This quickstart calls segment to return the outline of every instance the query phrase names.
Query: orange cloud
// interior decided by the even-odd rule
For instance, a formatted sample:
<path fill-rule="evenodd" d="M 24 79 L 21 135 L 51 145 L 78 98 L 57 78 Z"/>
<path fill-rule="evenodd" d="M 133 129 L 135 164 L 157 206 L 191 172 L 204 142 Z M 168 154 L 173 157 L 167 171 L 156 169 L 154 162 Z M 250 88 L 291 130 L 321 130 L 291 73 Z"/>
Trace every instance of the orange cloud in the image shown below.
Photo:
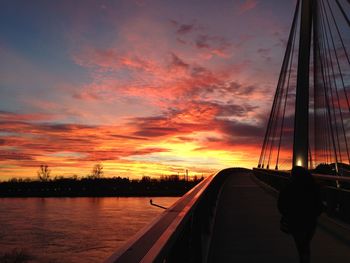
<path fill-rule="evenodd" d="M 225 149 L 228 145 L 233 144 L 227 150 L 239 145 L 240 136 L 247 137 L 247 126 L 243 127 L 227 120 L 221 120 L 216 117 L 234 113 L 239 115 L 251 109 L 238 106 L 199 102 L 194 102 L 179 109 L 171 111 L 157 117 L 134 117 L 129 119 L 125 126 L 112 126 L 47 123 L 37 122 L 35 116 L 31 119 L 24 115 L 2 112 L 5 120 L 0 123 L 1 132 L 0 163 L 1 171 L 7 171 L 6 176 L 17 174 L 8 172 L 9 167 L 27 167 L 33 176 L 33 170 L 44 162 L 54 169 L 62 170 L 66 166 L 65 173 L 73 167 L 81 167 L 87 169 L 97 162 L 104 162 L 110 165 L 126 160 L 139 161 L 140 156 L 145 156 L 142 162 L 150 162 L 146 160 L 158 156 L 159 160 L 158 165 L 170 165 L 167 160 L 162 164 L 162 158 L 167 155 L 176 156 L 183 150 L 183 136 L 191 136 L 196 133 L 201 135 L 192 140 L 190 150 L 184 152 L 190 156 L 201 156 L 205 151 L 207 156 L 212 151 L 224 151 L 223 154 L 229 154 Z M 248 136 L 256 137 L 257 133 L 254 132 Z M 134 171 L 130 173 L 138 176 L 139 172 Z M 208 167 L 205 171 L 212 171 L 213 167 Z M 213 135 L 218 137 L 214 144 Z M 196 169 L 204 169 L 200 164 Z M 206 136 L 205 132 L 214 134 Z M 202 152 L 197 151 L 202 146 Z"/>

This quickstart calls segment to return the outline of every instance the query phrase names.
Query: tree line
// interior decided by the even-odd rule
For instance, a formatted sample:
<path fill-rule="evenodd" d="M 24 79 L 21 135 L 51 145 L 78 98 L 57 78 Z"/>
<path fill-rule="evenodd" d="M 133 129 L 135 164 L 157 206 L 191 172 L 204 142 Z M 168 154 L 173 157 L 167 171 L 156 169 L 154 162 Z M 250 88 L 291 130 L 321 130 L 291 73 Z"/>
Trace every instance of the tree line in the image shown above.
<path fill-rule="evenodd" d="M 49 165 L 43 164 L 41 164 L 37 173 L 37 178 L 41 181 L 43 182 L 51 180 L 51 171 L 48 166 Z M 95 164 L 90 175 L 87 176 L 87 178 L 93 179 L 97 179 L 102 178 L 103 174 L 104 174 L 103 169 L 103 165 L 99 163 L 100 164 Z M 61 179 L 64 177 L 56 177 L 52 179 L 55 180 Z M 75 176 L 74 174 L 72 178 L 76 180 L 77 178 L 76 174 Z"/>
<path fill-rule="evenodd" d="M 186 180 L 178 175 L 162 176 L 158 179 L 152 178 L 148 176 L 144 176 L 140 179 L 131 179 L 124 177 L 103 177 L 103 164 L 95 164 L 89 176 L 78 178 L 77 176 L 67 177 L 51 177 L 51 171 L 47 165 L 41 165 L 37 173 L 37 179 L 21 179 L 13 178 L 8 181 L 0 183 L 0 197 L 63 197 L 96 196 L 181 196 L 203 179 L 203 177 L 199 178 L 194 176 L 192 180 Z"/>

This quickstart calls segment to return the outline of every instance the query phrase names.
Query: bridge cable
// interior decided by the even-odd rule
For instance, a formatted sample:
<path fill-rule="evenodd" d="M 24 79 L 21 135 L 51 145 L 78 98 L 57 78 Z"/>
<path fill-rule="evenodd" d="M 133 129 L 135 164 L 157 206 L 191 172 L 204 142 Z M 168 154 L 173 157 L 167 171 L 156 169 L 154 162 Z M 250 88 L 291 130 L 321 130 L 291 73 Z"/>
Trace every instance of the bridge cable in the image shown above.
<path fill-rule="evenodd" d="M 316 155 L 319 153 L 319 149 L 324 145 L 320 145 L 319 141 L 325 142 L 323 141 L 325 140 L 319 140 L 319 138 L 324 136 L 324 130 L 321 131 L 323 132 L 318 132 L 322 126 L 320 126 L 320 121 L 318 118 L 319 114 L 320 116 L 320 111 L 318 107 L 320 103 L 319 96 L 319 87 L 318 89 L 319 84 L 318 79 L 319 79 L 319 75 L 318 60 L 316 46 L 317 48 L 318 38 L 318 29 L 319 21 L 318 23 L 319 17 L 318 6 L 317 2 L 314 2 L 315 7 L 316 11 L 314 14 L 313 19 L 313 82 L 314 94 L 313 92 L 314 100 L 314 138 L 315 164 L 320 158 Z"/>
<path fill-rule="evenodd" d="M 329 3 L 329 0 L 327 0 L 327 2 L 333 21 L 333 22 L 337 31 L 340 41 L 342 45 L 343 50 L 349 64 L 350 66 L 350 61 L 349 56 L 345 47 L 343 39 L 340 33 L 340 31 L 337 23 L 336 22 L 332 9 Z M 343 74 L 342 74 L 338 57 L 338 55 L 336 55 L 337 63 L 339 69 L 341 80 L 343 86 L 344 94 L 345 95 L 349 111 L 350 111 L 350 105 L 347 93 L 345 87 L 345 83 L 343 78 Z M 334 50 L 335 53 L 337 54 L 334 43 L 333 41 Z M 331 39 L 333 40 L 333 38 Z M 328 21 L 328 18 L 327 19 Z"/>
<path fill-rule="evenodd" d="M 325 62 L 326 66 L 325 67 L 326 75 L 326 84 L 325 82 L 329 95 L 330 93 L 331 108 L 331 112 L 333 116 L 333 121 L 334 123 L 337 146 L 338 146 L 337 151 L 335 154 L 339 153 L 340 161 L 342 161 L 341 153 L 340 148 L 339 138 L 338 134 L 339 134 L 338 130 L 337 119 L 335 112 L 335 108 L 333 92 L 331 78 L 332 75 L 334 78 L 334 74 L 331 75 L 330 70 L 333 67 L 331 58 L 327 31 L 325 25 L 325 15 L 322 15 L 321 24 L 322 31 L 325 37 L 324 40 L 324 48 Z M 325 10 L 321 8 L 321 12 L 324 11 L 323 14 L 324 14 Z M 321 4 L 322 3 L 324 2 L 321 0 Z"/>
<path fill-rule="evenodd" d="M 290 80 L 292 69 L 294 54 L 296 38 L 296 30 L 294 30 L 293 41 L 291 53 L 291 58 L 288 73 L 287 86 L 285 94 L 284 104 L 283 108 L 282 121 L 280 129 L 279 140 L 277 154 L 275 170 L 278 170 L 278 165 L 279 161 L 280 151 L 282 139 L 282 134 L 284 126 L 285 115 L 288 97 L 289 90 L 290 84 Z"/>
<path fill-rule="evenodd" d="M 325 92 L 325 80 L 324 71 L 323 60 L 321 56 L 321 44 L 323 40 L 322 34 L 323 33 L 319 31 L 319 36 L 320 42 L 317 43 L 317 49 L 316 47 L 317 53 L 317 57 L 319 57 L 320 71 L 322 79 L 321 78 L 321 83 L 320 88 L 322 91 L 322 106 L 324 107 L 323 124 L 327 127 L 326 132 L 324 136 L 327 138 L 325 145 L 326 157 L 326 162 L 328 163 L 329 158 L 330 148 L 330 143 L 329 139 L 331 136 L 330 137 L 329 118 L 329 111 L 327 105 L 327 100 Z"/>
<path fill-rule="evenodd" d="M 269 167 L 273 151 L 274 151 L 274 144 L 276 137 L 276 131 L 277 133 L 279 119 L 281 104 L 284 92 L 284 89 L 283 89 L 285 81 L 286 74 L 290 56 L 288 54 L 288 60 L 285 67 L 284 68 L 284 72 L 282 76 L 281 87 L 281 92 L 279 93 L 278 100 L 277 109 L 274 122 L 273 123 L 272 129 L 273 133 L 272 134 L 269 153 L 268 162 L 267 166 Z M 288 53 L 290 54 L 290 50 Z"/>
<path fill-rule="evenodd" d="M 329 145 L 332 144 L 333 148 L 333 152 L 335 155 L 335 159 L 337 160 L 336 148 L 335 143 L 334 135 L 332 127 L 331 115 L 330 108 L 328 100 L 328 98 L 325 86 L 327 84 L 325 84 L 326 82 L 324 78 L 325 78 L 324 67 L 323 62 L 320 62 L 321 66 L 323 73 L 322 72 L 323 82 L 323 86 L 322 84 L 324 95 L 324 99 L 326 106 L 326 121 L 327 119 L 326 123 L 328 128 L 328 135 L 330 130 L 330 132 L 331 136 L 326 136 L 329 138 L 331 138 L 332 143 L 327 144 Z M 331 157 L 333 155 L 329 152 L 331 152 L 330 148 L 328 152 L 330 154 L 327 156 Z"/>
<path fill-rule="evenodd" d="M 265 134 L 261 153 L 260 155 L 258 167 L 264 168 L 265 158 L 266 160 L 267 149 L 269 144 L 271 132 L 273 124 L 275 117 L 276 107 L 278 103 L 281 86 L 281 82 L 285 71 L 286 65 L 287 60 L 289 60 L 290 50 L 290 45 L 293 34 L 297 20 L 297 18 L 299 11 L 300 0 L 297 1 L 297 2 L 295 11 L 292 24 L 292 28 L 291 28 L 287 44 L 287 48 L 282 64 L 282 66 L 275 94 L 272 107 L 269 118 L 267 128 Z"/>
<path fill-rule="evenodd" d="M 333 77 L 333 81 L 338 105 L 338 110 L 341 121 L 341 126 L 343 134 L 346 150 L 347 155 L 349 163 L 350 163 L 349 149 L 347 139 L 346 133 L 344 125 L 344 121 L 343 114 L 341 109 L 341 105 L 339 95 L 336 79 L 335 81 L 335 74 L 334 70 L 333 63 L 331 63 L 331 68 Z M 324 10 L 330 36 L 330 38 L 332 42 L 333 52 L 334 52 L 338 67 L 339 74 L 341 78 L 343 85 L 344 90 L 345 90 L 342 73 L 340 66 L 339 61 L 336 50 L 334 40 L 329 21 L 327 13 L 325 10 L 325 7 L 323 1 L 322 2 L 323 8 Z M 328 38 L 327 40 L 327 45 L 329 49 L 329 54 L 332 58 L 331 51 L 329 45 Z M 342 158 L 340 158 L 340 162 L 342 162 Z M 349 102 L 347 101 L 347 102 L 349 106 Z M 346 98 L 347 100 L 347 95 Z"/>
<path fill-rule="evenodd" d="M 285 70 L 289 57 L 288 46 L 287 48 L 286 54 L 285 58 L 286 58 L 283 62 L 282 68 L 276 91 L 276 97 L 275 106 L 273 112 L 272 111 L 271 121 L 268 134 L 267 143 L 266 147 L 270 149 L 269 151 L 268 158 L 267 169 L 269 169 L 269 165 L 271 156 L 271 152 L 273 144 L 273 141 L 275 137 L 275 131 L 276 123 L 278 119 L 278 114 L 280 106 L 281 90 L 284 86 L 280 84 L 284 82 L 285 72 L 284 74 Z M 265 151 L 264 162 L 266 157 L 266 152 Z M 273 135 L 271 137 L 271 131 Z"/>
<path fill-rule="evenodd" d="M 281 104 L 284 92 L 284 87 L 287 71 L 288 66 L 289 64 L 291 51 L 292 47 L 292 43 L 294 35 L 293 33 L 290 38 L 288 40 L 286 52 L 287 59 L 283 62 L 285 62 L 282 67 L 281 73 L 278 85 L 280 86 L 279 90 L 277 108 L 276 114 L 272 117 L 274 117 L 274 121 L 272 123 L 272 136 L 270 139 L 270 147 L 267 168 L 269 168 L 270 163 L 271 159 L 274 149 L 274 143 L 276 139 L 276 131 L 277 133 L 279 119 Z M 296 27 L 295 28 L 295 24 L 292 25 L 292 30 L 294 31 Z"/>
<path fill-rule="evenodd" d="M 327 1 L 328 5 L 332 16 L 332 18 L 336 27 L 337 32 L 342 45 L 343 49 L 345 53 L 345 55 L 350 66 L 350 59 L 346 48 L 342 37 L 340 31 L 340 30 L 336 22 L 334 14 L 330 5 L 328 1 L 328 0 Z"/>
<path fill-rule="evenodd" d="M 325 32 L 326 30 L 326 26 L 325 21 L 327 22 L 329 35 L 326 33 L 326 41 L 328 53 L 328 57 L 330 62 L 330 67 L 332 74 L 328 73 L 329 79 L 329 86 L 331 90 L 331 96 L 334 92 L 332 87 L 334 87 L 336 98 L 336 102 L 338 103 L 334 103 L 334 97 L 332 95 L 332 101 L 333 110 L 338 109 L 338 115 L 340 118 L 340 122 L 341 128 L 340 126 L 344 139 L 346 152 L 348 161 L 350 162 L 349 153 L 349 149 L 347 141 L 347 138 L 344 125 L 344 119 L 343 114 L 341 108 L 341 104 L 339 96 L 338 88 L 335 71 L 333 63 L 333 56 L 331 51 L 330 44 L 328 39 L 328 35 L 332 42 L 333 46 L 333 51 L 335 54 L 336 61 L 338 59 L 335 47 L 333 34 L 332 34 L 330 25 L 328 17 L 324 3 L 322 1 L 324 13 L 326 19 L 324 20 Z M 340 162 L 342 162 L 343 149 L 341 148 L 339 143 L 340 139 L 338 137 L 338 129 L 337 131 L 338 149 Z M 334 112 L 336 124 L 336 128 L 338 128 L 338 122 L 336 117 L 335 112 Z M 332 78 L 333 82 L 331 84 L 330 80 L 330 76 L 334 77 Z M 339 75 L 341 76 L 342 73 L 340 68 Z"/>
<path fill-rule="evenodd" d="M 328 123 L 331 136 L 330 136 L 332 143 L 331 143 L 333 147 L 333 151 L 336 163 L 338 162 L 337 157 L 337 153 L 335 141 L 334 134 L 332 126 L 332 117 L 329 102 L 327 93 L 326 89 L 327 81 L 325 76 L 326 76 L 325 66 L 326 66 L 324 62 L 323 63 L 323 58 L 322 53 L 326 52 L 325 51 L 324 44 L 324 38 L 322 37 L 323 33 L 321 31 L 321 36 L 323 41 L 323 45 L 319 45 L 318 48 L 319 55 L 320 59 L 320 63 L 322 75 L 322 80 L 323 80 L 322 84 L 324 95 L 324 99 L 326 106 L 326 108 Z M 324 51 L 322 52 L 321 53 L 321 48 Z"/>
<path fill-rule="evenodd" d="M 341 12 L 343 15 L 343 16 L 347 23 L 350 28 L 350 21 L 342 6 L 338 0 L 336 0 L 336 2 L 338 6 L 341 11 Z"/>
<path fill-rule="evenodd" d="M 290 66 L 293 65 L 288 62 L 293 59 L 295 38 L 297 25 L 298 14 L 296 11 L 295 17 L 293 20 L 291 31 L 292 35 L 289 36 L 291 36 L 288 40 L 286 52 L 287 58 L 287 60 L 284 66 L 285 66 L 281 73 L 283 73 L 281 80 L 282 81 L 278 84 L 282 86 L 282 92 L 279 98 L 278 110 L 277 112 L 276 119 L 274 123 L 273 134 L 271 142 L 269 156 L 268 161 L 268 165 L 269 167 L 273 151 L 274 142 L 275 142 L 278 125 L 279 118 L 281 105 L 282 102 L 285 83 L 286 75 L 290 78 L 290 75 L 291 71 L 287 71 L 289 63 L 290 64 Z M 283 128 L 284 119 L 285 111 L 283 113 L 281 124 L 281 128 Z M 288 93 L 288 87 L 287 85 L 287 89 L 285 92 L 285 96 L 287 99 Z M 275 170 L 279 168 L 276 162 Z M 279 148 L 277 154 L 278 156 L 279 154 Z"/>

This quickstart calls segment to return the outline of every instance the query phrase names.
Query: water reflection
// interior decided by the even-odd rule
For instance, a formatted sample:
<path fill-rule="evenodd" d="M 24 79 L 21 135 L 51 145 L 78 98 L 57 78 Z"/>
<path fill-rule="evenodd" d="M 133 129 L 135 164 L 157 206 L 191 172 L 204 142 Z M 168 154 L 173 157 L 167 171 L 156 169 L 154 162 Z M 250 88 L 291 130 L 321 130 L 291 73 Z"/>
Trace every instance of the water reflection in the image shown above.
<path fill-rule="evenodd" d="M 35 257 L 37 262 L 101 262 L 144 226 L 164 211 L 149 204 L 149 198 L 142 197 L 118 198 L 112 197 L 108 198 L 0 198 L 0 255 L 15 249 L 23 249 Z M 178 198 L 174 197 L 161 197 L 152 199 L 157 203 L 167 207 L 171 206 Z"/>

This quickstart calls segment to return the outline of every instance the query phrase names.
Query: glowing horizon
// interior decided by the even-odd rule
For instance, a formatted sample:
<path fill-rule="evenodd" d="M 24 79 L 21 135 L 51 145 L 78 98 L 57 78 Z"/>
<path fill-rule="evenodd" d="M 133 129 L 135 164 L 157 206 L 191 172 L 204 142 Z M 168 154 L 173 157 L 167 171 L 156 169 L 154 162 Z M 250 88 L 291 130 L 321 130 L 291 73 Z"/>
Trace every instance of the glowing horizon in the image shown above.
<path fill-rule="evenodd" d="M 3 1 L 0 5 L 0 101 L 0 181 L 15 177 L 36 177 L 36 172 L 41 164 L 47 164 L 52 171 L 52 176 L 89 175 L 95 163 L 103 163 L 105 176 L 139 177 L 144 175 L 155 176 L 183 173 L 188 168 L 190 175 L 208 175 L 221 169 L 234 166 L 252 167 L 257 164 L 266 122 L 278 77 L 295 1 L 266 1 L 252 0 L 191 3 L 187 1 L 173 2 L 137 0 L 133 1 L 89 1 L 79 2 L 62 1 L 55 3 L 33 1 L 29 4 L 18 1 Z"/>

